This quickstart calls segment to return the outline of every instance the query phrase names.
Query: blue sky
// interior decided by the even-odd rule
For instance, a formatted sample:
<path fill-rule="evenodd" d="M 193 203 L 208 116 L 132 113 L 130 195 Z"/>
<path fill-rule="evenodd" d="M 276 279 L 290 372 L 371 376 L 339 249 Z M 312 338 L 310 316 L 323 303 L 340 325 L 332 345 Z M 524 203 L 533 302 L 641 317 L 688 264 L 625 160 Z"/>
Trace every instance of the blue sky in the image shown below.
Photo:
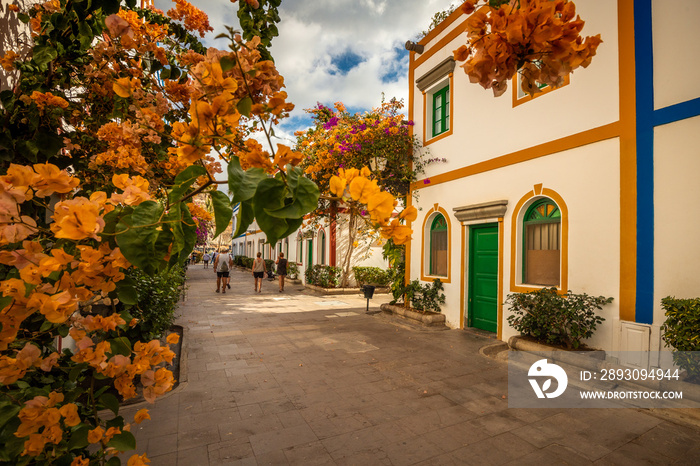
<path fill-rule="evenodd" d="M 312 107 L 318 102 L 329 105 L 341 100 L 351 112 L 368 110 L 380 104 L 383 92 L 387 100 L 393 97 L 407 99 L 408 93 L 407 71 L 409 58 L 403 44 L 408 40 L 415 40 L 420 31 L 427 29 L 434 14 L 460 2 L 453 0 L 283 0 L 279 12 L 282 21 L 278 24 L 280 35 L 273 40 L 271 51 L 279 71 L 284 76 L 288 98 L 296 106 L 291 118 L 274 131 L 282 139 L 276 142 L 292 144 L 294 131 L 308 127 L 310 121 L 303 109 Z M 225 40 L 214 40 L 215 36 L 224 31 L 225 24 L 238 29 L 237 13 L 238 5 L 227 0 L 188 0 L 209 15 L 210 23 L 215 30 L 204 39 L 205 45 L 226 48 Z M 168 0 L 156 0 L 156 6 L 166 11 L 174 4 Z"/>

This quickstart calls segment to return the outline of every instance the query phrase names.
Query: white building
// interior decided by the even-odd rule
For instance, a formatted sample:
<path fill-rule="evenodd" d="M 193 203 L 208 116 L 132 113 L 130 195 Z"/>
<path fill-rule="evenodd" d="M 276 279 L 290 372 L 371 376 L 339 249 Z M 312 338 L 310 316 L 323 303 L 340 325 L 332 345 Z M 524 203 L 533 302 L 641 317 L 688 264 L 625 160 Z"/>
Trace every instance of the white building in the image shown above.
<path fill-rule="evenodd" d="M 305 282 L 304 271 L 308 268 L 318 264 L 322 265 L 341 266 L 342 258 L 348 247 L 348 237 L 347 224 L 343 222 L 341 213 L 338 224 L 334 226 L 329 223 L 319 226 L 302 227 L 286 238 L 281 239 L 274 245 L 267 243 L 267 237 L 259 228 L 256 222 L 252 223 L 244 234 L 232 239 L 231 250 L 233 256 L 240 255 L 251 257 L 256 257 L 258 252 L 262 253 L 262 258 L 276 260 L 281 252 L 290 263 L 297 264 L 300 279 Z M 351 266 L 374 267 L 387 268 L 388 264 L 382 257 L 382 243 L 378 241 L 360 241 L 354 252 L 351 261 Z M 234 209 L 233 229 L 236 230 L 236 218 Z"/>
<path fill-rule="evenodd" d="M 607 350 L 655 350 L 663 346 L 659 329 L 665 318 L 659 301 L 666 296 L 685 298 L 700 296 L 700 245 L 695 238 L 700 230 L 700 217 L 687 214 L 700 198 L 700 155 L 700 89 L 691 77 L 700 72 L 700 3 L 677 0 L 576 0 L 577 12 L 586 22 L 582 35 L 601 34 L 603 41 L 589 68 L 576 70 L 564 86 L 529 98 L 512 82 L 507 93 L 499 98 L 470 82 L 461 68 L 455 68 L 452 51 L 466 42 L 465 15 L 458 10 L 420 41 L 424 51 L 410 53 L 409 80 L 409 118 L 416 122 L 414 130 L 434 156 L 447 158 L 448 163 L 428 167 L 425 179 L 413 185 L 420 193 L 418 219 L 413 223 L 414 233 L 408 252 L 408 278 L 429 281 L 438 277 L 445 283 L 446 305 L 442 309 L 453 328 L 475 327 L 491 331 L 504 341 L 517 332 L 506 323 L 509 312 L 502 304 L 508 294 L 553 285 L 563 290 L 615 298 L 602 312 L 605 321 L 587 344 Z"/>

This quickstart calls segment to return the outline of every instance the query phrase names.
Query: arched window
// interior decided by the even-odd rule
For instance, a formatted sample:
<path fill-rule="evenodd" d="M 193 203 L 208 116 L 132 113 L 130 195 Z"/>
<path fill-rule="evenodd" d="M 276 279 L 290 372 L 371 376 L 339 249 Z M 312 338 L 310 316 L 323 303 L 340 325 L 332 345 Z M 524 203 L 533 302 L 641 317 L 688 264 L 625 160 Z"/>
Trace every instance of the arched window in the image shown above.
<path fill-rule="evenodd" d="M 431 223 L 429 235 L 430 241 L 430 253 L 429 274 L 433 276 L 447 276 L 448 260 L 448 226 L 445 217 L 440 214 L 436 214 Z"/>
<path fill-rule="evenodd" d="M 523 219 L 523 282 L 528 284 L 550 286 L 560 286 L 561 240 L 561 211 L 555 202 L 548 198 L 543 198 L 533 203 L 527 210 Z"/>

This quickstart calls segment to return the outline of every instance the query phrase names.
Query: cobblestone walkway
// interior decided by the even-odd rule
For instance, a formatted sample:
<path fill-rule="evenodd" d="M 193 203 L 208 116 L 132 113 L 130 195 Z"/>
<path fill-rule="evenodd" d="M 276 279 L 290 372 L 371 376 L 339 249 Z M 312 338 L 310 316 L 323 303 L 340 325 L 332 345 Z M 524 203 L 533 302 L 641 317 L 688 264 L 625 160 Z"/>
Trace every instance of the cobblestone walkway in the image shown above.
<path fill-rule="evenodd" d="M 672 423 L 641 410 L 625 409 L 507 409 L 507 364 L 478 354 L 478 349 L 495 341 L 459 330 L 425 330 L 402 325 L 386 317 L 365 315 L 366 301 L 360 295 L 325 297 L 303 292 L 300 286 L 288 285 L 284 293 L 279 293 L 276 283 L 264 281 L 262 294 L 254 294 L 251 274 L 232 270 L 232 289 L 225 294 L 215 293 L 215 273 L 198 265 L 190 267 L 187 299 L 181 304 L 179 322 L 185 329 L 182 385 L 150 407 L 152 420 L 133 427 L 141 453 L 146 452 L 154 465 L 370 465 L 625 464 L 700 464 L 700 428 Z M 370 302 L 373 309 L 389 298 L 379 294 Z M 124 408 L 126 418 L 143 405 Z"/>

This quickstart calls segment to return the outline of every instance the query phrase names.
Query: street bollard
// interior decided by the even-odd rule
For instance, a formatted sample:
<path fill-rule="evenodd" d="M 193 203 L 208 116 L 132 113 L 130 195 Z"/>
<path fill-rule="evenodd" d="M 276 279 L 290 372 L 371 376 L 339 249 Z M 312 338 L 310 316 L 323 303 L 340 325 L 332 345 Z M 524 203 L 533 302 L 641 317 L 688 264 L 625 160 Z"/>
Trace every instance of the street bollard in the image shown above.
<path fill-rule="evenodd" d="M 369 300 L 372 299 L 375 288 L 375 286 L 369 285 L 364 285 L 363 288 L 364 296 L 367 300 L 367 307 L 366 311 L 368 314 L 369 310 Z"/>

